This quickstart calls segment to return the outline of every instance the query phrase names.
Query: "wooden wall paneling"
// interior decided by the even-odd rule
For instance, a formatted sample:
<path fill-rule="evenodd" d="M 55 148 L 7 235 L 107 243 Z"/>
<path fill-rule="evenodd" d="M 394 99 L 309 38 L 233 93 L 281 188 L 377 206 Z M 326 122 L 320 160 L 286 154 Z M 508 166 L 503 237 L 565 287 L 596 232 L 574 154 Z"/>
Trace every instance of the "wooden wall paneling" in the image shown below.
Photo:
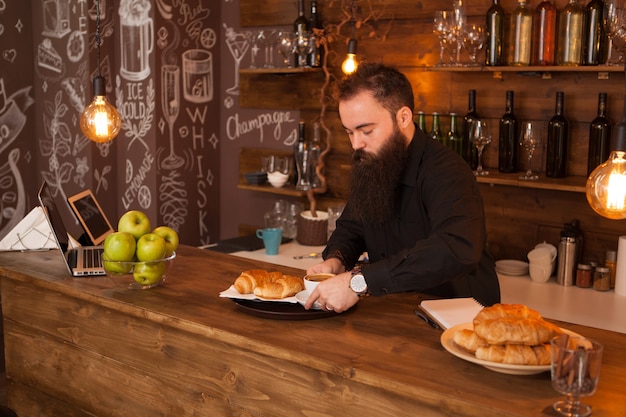
<path fill-rule="evenodd" d="M 243 71 L 240 75 L 240 89 L 245 93 L 240 95 L 240 108 L 268 108 L 283 109 L 304 108 L 315 109 L 319 108 L 319 101 L 317 93 L 321 87 L 323 80 L 323 73 L 319 71 L 313 71 L 293 73 L 258 73 Z"/>

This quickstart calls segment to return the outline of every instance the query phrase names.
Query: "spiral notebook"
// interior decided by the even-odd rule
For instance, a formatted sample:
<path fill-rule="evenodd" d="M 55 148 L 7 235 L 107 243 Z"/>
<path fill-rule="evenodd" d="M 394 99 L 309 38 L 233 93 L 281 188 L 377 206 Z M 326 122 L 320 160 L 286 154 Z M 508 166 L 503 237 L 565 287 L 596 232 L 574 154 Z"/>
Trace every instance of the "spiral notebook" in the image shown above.
<path fill-rule="evenodd" d="M 460 324 L 471 322 L 479 311 L 484 308 L 478 301 L 473 298 L 452 298 L 450 299 L 440 299 L 424 300 L 419 303 L 419 308 L 442 329 L 445 330 Z"/>

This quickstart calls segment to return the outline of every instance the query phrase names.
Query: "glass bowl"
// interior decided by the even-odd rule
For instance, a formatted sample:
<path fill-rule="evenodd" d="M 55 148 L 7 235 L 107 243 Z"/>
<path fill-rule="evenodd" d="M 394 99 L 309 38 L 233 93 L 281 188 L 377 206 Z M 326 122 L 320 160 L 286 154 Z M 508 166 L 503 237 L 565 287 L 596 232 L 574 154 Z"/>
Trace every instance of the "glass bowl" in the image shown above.
<path fill-rule="evenodd" d="M 103 260 L 103 265 L 108 276 L 120 287 L 134 289 L 148 289 L 163 284 L 167 278 L 170 272 L 177 254 L 175 252 L 168 257 L 159 260 L 142 262 L 136 261 L 117 261 Z"/>

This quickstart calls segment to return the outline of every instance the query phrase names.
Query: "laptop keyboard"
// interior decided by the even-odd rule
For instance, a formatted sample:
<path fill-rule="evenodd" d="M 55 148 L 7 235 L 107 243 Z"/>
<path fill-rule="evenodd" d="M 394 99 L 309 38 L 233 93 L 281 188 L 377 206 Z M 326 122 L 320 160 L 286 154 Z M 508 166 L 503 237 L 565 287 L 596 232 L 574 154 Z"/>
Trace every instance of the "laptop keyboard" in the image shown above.
<path fill-rule="evenodd" d="M 101 256 L 102 250 L 96 248 L 90 249 L 92 248 L 83 250 L 83 268 L 92 268 L 101 266 L 102 262 L 101 261 Z"/>

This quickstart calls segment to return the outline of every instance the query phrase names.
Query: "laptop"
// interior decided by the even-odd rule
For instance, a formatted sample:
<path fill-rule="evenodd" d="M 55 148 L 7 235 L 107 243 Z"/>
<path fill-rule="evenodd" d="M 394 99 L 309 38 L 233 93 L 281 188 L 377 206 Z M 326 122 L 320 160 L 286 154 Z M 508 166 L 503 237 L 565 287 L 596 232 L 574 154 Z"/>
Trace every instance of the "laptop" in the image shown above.
<path fill-rule="evenodd" d="M 68 202 L 85 233 L 87 245 L 93 246 L 102 245 L 107 235 L 114 232 L 114 230 L 95 197 L 89 188 L 68 198 Z"/>
<path fill-rule="evenodd" d="M 74 248 L 70 248 L 70 241 L 68 233 L 60 212 L 54 198 L 46 181 L 43 182 L 38 194 L 38 198 L 55 240 L 71 275 L 77 277 L 82 277 L 107 275 L 102 265 L 101 256 L 103 252 L 103 246 L 81 246 Z"/>

